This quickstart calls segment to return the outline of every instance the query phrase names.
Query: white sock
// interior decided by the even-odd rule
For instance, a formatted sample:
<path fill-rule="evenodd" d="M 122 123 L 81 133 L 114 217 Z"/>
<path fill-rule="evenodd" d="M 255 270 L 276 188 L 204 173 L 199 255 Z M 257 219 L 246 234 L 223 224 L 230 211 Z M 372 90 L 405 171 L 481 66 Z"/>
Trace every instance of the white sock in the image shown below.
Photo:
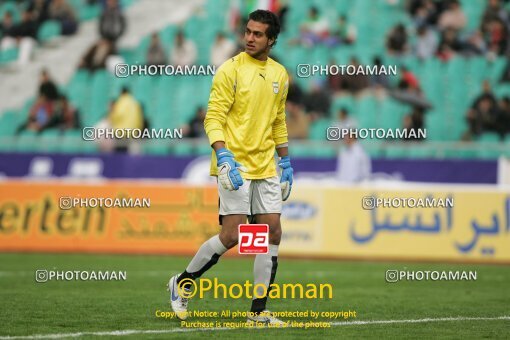
<path fill-rule="evenodd" d="M 269 291 L 269 287 L 274 281 L 278 264 L 277 260 L 278 254 L 278 245 L 270 245 L 268 254 L 262 254 L 256 255 L 254 266 L 254 286 L 258 284 L 264 284 L 265 289 L 259 286 L 254 294 L 254 298 L 252 302 L 252 312 L 259 312 L 265 309 L 265 305 L 267 300 L 267 295 Z M 260 296 L 264 295 L 264 289 L 266 292 L 266 298 L 255 298 L 255 296 Z"/>
<path fill-rule="evenodd" d="M 223 245 L 219 238 L 219 235 L 215 235 L 205 242 L 201 246 L 185 270 L 189 273 L 199 273 L 198 277 L 202 275 L 206 271 L 213 265 L 216 264 L 220 256 L 224 254 L 228 249 Z"/>

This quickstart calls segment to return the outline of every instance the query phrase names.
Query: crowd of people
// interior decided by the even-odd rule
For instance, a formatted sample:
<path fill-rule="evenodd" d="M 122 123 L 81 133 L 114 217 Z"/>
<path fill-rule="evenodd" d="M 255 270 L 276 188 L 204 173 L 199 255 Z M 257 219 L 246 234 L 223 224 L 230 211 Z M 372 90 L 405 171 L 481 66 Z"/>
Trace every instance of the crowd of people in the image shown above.
<path fill-rule="evenodd" d="M 494 57 L 503 55 L 508 52 L 508 41 L 509 15 L 502 0 L 488 0 L 478 28 L 471 32 L 467 32 L 467 19 L 460 0 L 408 0 L 406 8 L 412 20 L 412 25 L 398 24 L 388 32 L 386 40 L 386 53 L 398 57 L 411 55 L 419 59 L 438 58 L 446 62 L 457 55 Z M 311 79 L 309 88 L 305 89 L 290 76 L 290 82 L 287 101 L 287 121 L 290 138 L 305 139 L 310 137 L 310 126 L 317 120 L 321 118 L 354 121 L 346 108 L 333 112 L 332 107 L 336 96 L 362 96 L 367 92 L 382 93 L 383 98 L 390 95 L 400 101 L 410 104 L 409 114 L 404 117 L 401 127 L 407 129 L 421 129 L 425 126 L 426 112 L 430 105 L 424 95 L 420 80 L 404 63 L 399 66 L 399 78 L 383 75 L 331 75 L 324 79 Z M 339 14 L 334 22 L 328 21 L 318 8 L 311 6 L 299 26 L 298 32 L 285 43 L 311 48 L 321 45 L 331 48 L 341 48 L 345 45 L 355 45 L 358 41 L 358 29 L 348 14 Z M 109 67 L 109 58 L 117 56 L 117 42 L 125 32 L 127 25 L 126 18 L 118 0 L 88 0 L 90 4 L 100 3 L 104 7 L 98 23 L 99 38 L 83 56 L 78 67 L 92 72 Z M 496 132 L 502 136 L 509 131 L 509 97 L 491 98 L 484 92 L 473 104 L 466 116 L 469 128 L 463 139 L 474 139 L 486 130 Z M 195 41 L 179 28 L 171 42 L 163 42 L 158 31 L 151 34 L 144 62 L 148 65 L 173 65 L 178 66 L 193 65 L 197 63 L 198 49 Z M 66 0 L 33 0 L 27 10 L 35 18 L 23 17 L 24 29 L 29 32 L 47 18 L 54 18 L 57 11 L 52 8 L 58 4 L 62 18 L 73 17 Z M 209 63 L 219 67 L 223 62 L 243 49 L 242 42 L 243 31 L 231 36 L 219 30 L 209 52 Z M 52 98 L 40 94 L 30 113 L 30 123 L 23 128 L 46 129 L 49 115 L 40 113 L 53 111 L 56 101 L 66 103 L 62 107 L 71 106 L 64 97 Z M 199 106 L 196 114 L 184 128 L 185 134 L 189 138 L 203 137 L 201 126 L 206 111 Z M 282 30 L 288 29 L 287 16 L 291 3 L 282 2 L 276 9 L 282 23 Z M 1 27 L 0 32 L 6 32 L 12 21 L 7 12 Z M 510 82 L 510 60 L 500 80 Z M 233 32 L 245 26 L 242 15 L 234 25 Z M 374 56 L 372 64 L 378 66 L 382 65 L 384 56 Z M 70 32 L 72 27 L 62 19 L 62 32 Z M 362 65 L 358 59 L 353 55 L 349 61 L 349 65 Z M 33 19 L 38 24 L 27 24 Z"/>
<path fill-rule="evenodd" d="M 149 65 L 162 65 L 185 66 L 193 65 L 197 63 L 198 51 L 196 44 L 193 40 L 187 38 L 183 30 L 178 30 L 176 34 L 173 42 L 167 51 L 158 33 L 154 32 L 151 36 L 149 46 L 146 52 L 146 63 Z M 220 31 L 216 35 L 214 42 L 210 50 L 209 59 L 210 64 L 219 67 L 226 60 L 235 54 L 239 49 L 235 42 L 224 33 Z"/>
<path fill-rule="evenodd" d="M 39 133 L 51 129 L 65 130 L 74 129 L 79 129 L 81 126 L 79 110 L 72 104 L 51 78 L 48 71 L 44 69 L 41 71 L 39 87 L 35 101 L 29 110 L 27 120 L 17 129 L 18 133 L 28 129 Z M 126 27 L 126 20 L 123 14 L 122 9 L 118 0 L 89 0 L 87 4 L 92 5 L 100 4 L 102 11 L 98 23 L 99 40 L 90 47 L 80 61 L 78 68 L 93 71 L 106 68 L 108 57 L 115 55 L 116 43 L 125 31 Z M 57 20 L 61 26 L 61 35 L 67 35 L 74 34 L 78 28 L 78 21 L 74 10 L 67 0 L 32 0 L 25 9 L 21 22 L 10 29 L 15 32 L 21 32 L 34 41 L 37 37 L 37 30 L 47 20 Z M 119 108 L 130 107 L 124 103 L 129 102 L 129 92 L 126 88 L 112 106 L 107 115 L 112 122 L 113 127 L 119 121 L 125 121 L 119 113 Z M 2 39 L 2 48 L 10 39 L 22 46 L 25 38 L 10 34 L 7 23 L 12 23 L 12 13 L 6 12 L 4 20 L 0 30 L 4 35 Z M 23 58 L 27 63 L 30 59 L 29 53 Z M 137 110 L 130 110 L 127 116 L 131 116 L 131 112 Z M 24 53 L 20 46 L 20 54 Z"/>
<path fill-rule="evenodd" d="M 492 60 L 497 56 L 503 56 L 509 53 L 510 28 L 509 13 L 505 6 L 507 1 L 499 0 L 488 0 L 480 21 L 480 25 L 474 29 L 468 30 L 467 24 L 468 22 L 466 14 L 459 0 L 446 0 L 442 1 L 426 0 L 409 0 L 406 5 L 413 22 L 413 27 L 406 27 L 402 24 L 396 25 L 388 34 L 386 44 L 388 53 L 399 56 L 411 54 L 421 59 L 436 57 L 443 61 L 447 61 L 456 56 L 484 56 Z M 410 43 L 414 35 L 416 43 Z"/>
<path fill-rule="evenodd" d="M 349 22 L 347 15 L 343 14 L 339 15 L 335 22 L 332 24 L 329 23 L 325 16 L 322 16 L 318 8 L 312 6 L 309 10 L 306 19 L 300 24 L 298 37 L 290 41 L 291 45 L 298 44 L 310 48 L 321 44 L 331 48 L 343 45 L 350 45 L 355 43 L 357 38 L 357 30 L 356 26 Z"/>
<path fill-rule="evenodd" d="M 65 36 L 72 36 L 78 31 L 80 22 L 76 9 L 66 0 L 31 0 L 26 3 L 21 1 L 16 9 L 21 12 L 21 19 L 17 22 L 15 13 L 9 10 L 4 13 L 0 23 L 0 53 L 8 50 L 17 49 L 18 53 L 18 61 L 21 65 L 29 63 L 32 59 L 34 50 L 40 39 L 39 33 L 44 24 L 49 21 L 58 22 L 60 35 Z M 101 12 L 98 22 L 100 37 L 86 52 L 79 63 L 79 67 L 90 71 L 105 68 L 109 57 L 116 55 L 116 43 L 126 30 L 126 20 L 118 0 L 87 0 L 88 5 L 100 4 Z"/>
<path fill-rule="evenodd" d="M 16 15 L 13 11 L 6 11 L 1 19 L 0 28 L 0 52 L 15 49 L 19 50 L 18 57 L 18 62 L 23 65 L 30 62 L 35 47 L 37 46 L 39 37 L 38 33 L 45 23 L 50 20 L 56 22 L 60 27 L 60 34 L 66 36 L 72 35 L 77 32 L 79 25 L 79 19 L 74 9 L 67 0 L 31 0 L 22 7 L 21 19 L 17 22 Z"/>
<path fill-rule="evenodd" d="M 510 96 L 504 96 L 499 98 L 495 95 L 489 82 L 487 80 L 482 83 L 482 91 L 474 100 L 466 113 L 466 120 L 468 127 L 468 129 L 463 136 L 463 140 L 472 140 L 479 136 L 484 132 L 490 132 L 498 134 L 502 140 L 506 134 L 510 134 Z"/>
<path fill-rule="evenodd" d="M 143 105 L 136 99 L 127 86 L 124 86 L 119 95 L 115 100 L 110 101 L 107 112 L 104 116 L 95 126 L 97 128 L 118 130 L 116 129 L 146 129 L 151 126 L 145 114 Z M 99 143 L 99 147 L 102 152 L 137 152 L 138 143 L 134 140 L 129 138 L 112 139 L 103 137 L 95 140 Z"/>
<path fill-rule="evenodd" d="M 65 94 L 61 93 L 53 80 L 47 70 L 43 69 L 40 75 L 40 80 L 36 100 L 29 110 L 28 117 L 26 121 L 17 129 L 17 133 L 27 130 L 33 131 L 39 133 L 49 129 L 57 129 L 61 131 L 73 129 L 78 129 L 81 127 L 79 110 L 71 104 Z"/>
<path fill-rule="evenodd" d="M 100 17 L 98 23 L 99 38 L 85 53 L 81 59 L 78 66 L 79 68 L 93 72 L 97 70 L 106 69 L 109 63 L 113 64 L 117 59 L 117 41 L 125 32 L 127 24 L 122 8 L 118 0 L 105 0 L 101 16 Z"/>
<path fill-rule="evenodd" d="M 385 45 L 387 54 L 397 58 L 410 56 L 420 60 L 436 58 L 444 62 L 458 56 L 465 57 L 478 56 L 493 60 L 497 57 L 509 55 L 510 27 L 510 13 L 504 0 L 487 0 L 486 7 L 481 15 L 480 25 L 472 31 L 467 30 L 467 17 L 459 0 L 408 0 L 405 5 L 413 22 L 410 28 L 400 22 L 388 32 Z M 300 95 L 290 98 L 289 118 L 295 120 L 290 126 L 297 125 L 301 127 L 319 118 L 330 117 L 330 104 L 335 96 L 350 95 L 363 95 L 366 91 L 383 90 L 392 97 L 411 106 L 410 113 L 403 118 L 402 127 L 406 129 L 420 129 L 425 127 L 426 111 L 433 106 L 425 96 L 419 79 L 405 64 L 402 58 L 398 80 L 394 81 L 388 76 L 355 75 L 351 76 L 339 74 L 329 76 L 326 82 L 313 82 L 309 91 L 291 88 L 289 94 L 294 91 Z M 312 47 L 321 44 L 328 46 L 340 46 L 344 44 L 356 44 L 357 30 L 355 25 L 351 24 L 345 15 L 340 15 L 337 27 L 333 27 L 317 8 L 310 7 L 307 18 L 300 24 L 298 37 L 291 40 L 291 44 L 300 44 L 306 47 Z M 504 97 L 499 100 L 493 100 L 489 106 L 486 100 L 476 101 L 466 115 L 469 127 L 462 139 L 471 139 L 485 132 L 496 132 L 502 137 L 509 132 L 507 106 L 508 98 Z M 501 77 L 501 82 L 510 82 L 510 59 Z M 348 64 L 356 66 L 360 65 L 359 59 L 352 56 Z M 372 65 L 382 65 L 382 57 L 376 56 L 373 60 Z M 302 128 L 297 128 L 297 137 L 305 135 Z M 335 60 L 330 60 L 331 65 L 337 64 Z"/>

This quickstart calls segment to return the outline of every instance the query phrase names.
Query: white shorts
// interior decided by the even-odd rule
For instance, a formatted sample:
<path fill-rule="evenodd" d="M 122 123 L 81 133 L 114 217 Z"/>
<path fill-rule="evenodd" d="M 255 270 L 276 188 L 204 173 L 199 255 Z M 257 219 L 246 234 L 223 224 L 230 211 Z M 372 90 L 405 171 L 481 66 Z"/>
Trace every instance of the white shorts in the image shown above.
<path fill-rule="evenodd" d="M 282 195 L 279 176 L 275 176 L 270 178 L 258 180 L 243 179 L 244 183 L 237 191 L 231 191 L 224 189 L 218 182 L 219 198 L 219 216 L 238 214 L 249 215 L 277 213 L 281 213 L 282 207 Z"/>

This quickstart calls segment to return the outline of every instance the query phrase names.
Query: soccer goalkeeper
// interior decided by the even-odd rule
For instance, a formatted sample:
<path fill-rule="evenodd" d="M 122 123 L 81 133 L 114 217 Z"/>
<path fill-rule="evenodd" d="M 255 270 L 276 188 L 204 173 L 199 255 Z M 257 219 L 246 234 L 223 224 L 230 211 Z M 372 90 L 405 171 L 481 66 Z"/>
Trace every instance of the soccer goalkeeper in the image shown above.
<path fill-rule="evenodd" d="M 269 225 L 269 253 L 256 255 L 254 265 L 254 285 L 263 284 L 266 288 L 266 298 L 253 298 L 249 322 L 261 322 L 267 324 L 282 324 L 266 308 L 267 293 L 275 279 L 278 262 L 278 249 L 282 233 L 280 219 L 282 204 L 289 196 L 293 180 L 293 171 L 288 153 L 288 143 L 285 116 L 285 105 L 288 88 L 288 76 L 284 67 L 267 56 L 275 44 L 281 27 L 277 15 L 265 10 L 256 10 L 250 14 L 245 33 L 245 51 L 227 61 L 218 69 L 214 78 L 204 125 L 212 148 L 211 175 L 217 176 L 219 196 L 220 233 L 205 242 L 200 248 L 183 273 L 173 276 L 168 283 L 172 308 L 181 319 L 186 318 L 188 300 L 178 295 L 179 284 L 185 279 L 197 279 L 215 264 L 221 255 L 238 243 L 238 225 L 246 222 L 248 216 L 256 223 Z M 264 291 L 258 291 L 254 296 L 264 296 Z M 275 161 L 275 150 L 279 157 L 278 165 Z M 184 280 L 182 289 L 189 289 Z"/>

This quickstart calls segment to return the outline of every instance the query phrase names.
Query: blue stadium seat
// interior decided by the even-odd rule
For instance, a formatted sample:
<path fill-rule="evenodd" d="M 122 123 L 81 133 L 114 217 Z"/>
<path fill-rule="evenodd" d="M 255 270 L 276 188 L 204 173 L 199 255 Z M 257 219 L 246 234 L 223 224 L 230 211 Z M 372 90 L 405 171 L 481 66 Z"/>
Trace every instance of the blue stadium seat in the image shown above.
<path fill-rule="evenodd" d="M 479 141 L 484 142 L 498 142 L 500 141 L 500 137 L 497 133 L 491 132 L 484 132 L 478 139 Z"/>
<path fill-rule="evenodd" d="M 172 153 L 175 155 L 181 156 L 184 155 L 188 155 L 192 154 L 193 148 L 191 144 L 189 143 L 175 143 L 172 147 Z"/>
<path fill-rule="evenodd" d="M 40 151 L 49 152 L 56 152 L 60 148 L 62 132 L 60 130 L 56 129 L 49 129 L 42 132 L 39 137 Z"/>
<path fill-rule="evenodd" d="M 31 152 L 37 150 L 40 145 L 38 142 L 37 133 L 33 131 L 29 130 L 25 130 L 20 133 L 17 138 L 15 149 L 19 152 Z"/>
<path fill-rule="evenodd" d="M 54 20 L 47 20 L 40 26 L 38 30 L 37 35 L 38 40 L 42 43 L 46 43 L 49 42 L 60 35 L 61 33 L 61 26 L 59 22 Z"/>
<path fill-rule="evenodd" d="M 333 58 L 338 64 L 346 64 L 352 56 L 356 56 L 364 63 L 371 63 L 374 55 L 380 55 L 386 63 L 408 66 L 417 75 L 426 96 L 434 107 L 424 118 L 429 138 L 423 143 L 401 147 L 390 145 L 384 153 L 379 146 L 369 148 L 371 154 L 392 157 L 426 158 L 436 156 L 435 150 L 427 146 L 427 141 L 458 141 L 467 128 L 465 114 L 472 101 L 480 93 L 481 81 L 489 79 L 498 98 L 510 94 L 510 85 L 498 83 L 507 60 L 501 56 L 490 62 L 484 57 L 463 58 L 457 57 L 445 62 L 433 58 L 422 62 L 412 55 L 397 57 L 388 55 L 385 48 L 385 42 L 388 31 L 398 23 L 403 23 L 410 31 L 409 41 L 412 46 L 416 40 L 414 25 L 406 11 L 403 0 L 394 2 L 367 0 L 335 1 L 333 7 L 330 0 L 291 3 L 287 18 L 287 30 L 282 33 L 275 51 L 280 62 L 287 68 L 289 73 L 295 73 L 297 64 L 311 62 L 326 64 Z M 211 77 L 146 77 L 114 78 L 105 71 L 90 73 L 78 70 L 63 91 L 68 94 L 71 101 L 81 112 L 83 125 L 93 125 L 106 113 L 109 100 L 117 97 L 123 85 L 128 85 L 136 98 L 144 105 L 145 113 L 152 127 L 159 128 L 176 128 L 186 123 L 192 118 L 197 107 L 207 105 L 211 83 Z M 326 130 L 340 107 L 348 107 L 352 117 L 358 121 L 360 127 L 401 128 L 404 115 L 411 112 L 411 108 L 389 98 L 377 99 L 371 95 L 358 97 L 348 96 L 334 98 L 328 117 L 315 122 L 310 127 L 310 139 L 325 141 Z M 199 63 L 209 63 L 209 50 L 216 34 L 228 27 L 228 11 L 231 5 L 231 0 L 209 0 L 204 4 L 205 12 L 192 15 L 182 26 L 171 24 L 159 31 L 159 35 L 167 52 L 173 43 L 177 31 L 182 27 L 188 37 L 196 43 L 199 50 Z M 321 45 L 311 48 L 286 44 L 289 40 L 297 37 L 300 24 L 304 21 L 311 6 L 315 6 L 331 23 L 335 22 L 340 14 L 346 14 L 350 23 L 356 25 L 358 32 L 358 42 L 352 45 L 329 48 Z M 32 97 L 15 116 L 12 111 L 0 116 L 0 137 L 13 135 L 15 129 L 26 115 L 33 102 Z M 482 0 L 461 0 L 463 9 L 468 17 L 468 26 L 461 34 L 467 33 L 478 27 L 486 2 Z M 144 152 L 155 154 L 165 154 L 172 150 L 179 154 L 204 154 L 209 147 L 165 146 L 144 144 Z M 43 145 L 53 137 L 49 131 L 35 137 L 38 142 L 30 145 L 31 133 L 25 133 L 17 138 L 16 149 L 49 150 Z M 144 62 L 150 38 L 147 34 L 136 47 L 119 51 L 128 63 Z M 59 146 L 59 151 L 98 152 L 95 143 L 71 142 L 72 136 L 64 132 L 62 144 L 70 142 L 70 146 Z M 69 0 L 82 19 L 96 17 L 101 11 L 101 5 L 88 6 L 83 0 Z M 50 21 L 42 25 L 39 35 L 42 42 L 50 41 L 61 33 L 59 23 Z M 297 152 L 305 155 L 335 157 L 330 148 L 312 148 L 298 145 Z M 10 9 L 18 18 L 25 5 L 17 5 L 16 1 L 11 0 L 0 3 L 0 15 Z M 458 154 L 444 152 L 446 157 L 494 157 L 494 152 L 473 152 L 460 150 Z M 11 62 L 17 58 L 17 49 L 0 52 L 0 64 Z M 296 76 L 295 81 L 307 91 L 313 82 L 322 77 L 300 78 Z M 480 136 L 479 141 L 495 142 L 499 140 L 496 136 L 489 134 Z M 136 0 L 120 0 L 124 9 Z M 392 83 L 396 83 L 399 77 L 391 77 Z M 251 8 L 243 5 L 243 9 Z"/>
<path fill-rule="evenodd" d="M 327 140 L 326 138 L 327 128 L 332 126 L 332 122 L 330 120 L 324 119 L 319 119 L 312 123 L 310 127 L 309 134 L 310 139 L 313 140 Z"/>
<path fill-rule="evenodd" d="M 82 138 L 82 130 L 66 130 L 63 135 L 61 139 L 61 143 L 58 151 L 64 153 L 81 153 L 81 147 L 82 143 L 96 143 L 91 141 L 84 142 Z"/>
<path fill-rule="evenodd" d="M 17 60 L 19 51 L 17 48 L 11 48 L 13 49 L 9 49 L 2 51 L 0 51 L 0 67 L 2 64 L 6 64 L 11 62 Z"/>
<path fill-rule="evenodd" d="M 21 124 L 22 118 L 20 113 L 16 111 L 7 111 L 2 115 L 0 117 L 0 137 L 9 136 L 13 136 L 16 131 L 17 127 Z"/>
<path fill-rule="evenodd" d="M 16 5 L 16 1 L 12 0 L 11 1 L 7 0 L 8 1 L 2 1 L 0 4 L 0 19 L 3 18 L 6 12 L 10 12 L 13 16 L 13 21 L 15 22 L 19 22 L 21 18 L 21 15 L 20 15 L 22 8 Z"/>

